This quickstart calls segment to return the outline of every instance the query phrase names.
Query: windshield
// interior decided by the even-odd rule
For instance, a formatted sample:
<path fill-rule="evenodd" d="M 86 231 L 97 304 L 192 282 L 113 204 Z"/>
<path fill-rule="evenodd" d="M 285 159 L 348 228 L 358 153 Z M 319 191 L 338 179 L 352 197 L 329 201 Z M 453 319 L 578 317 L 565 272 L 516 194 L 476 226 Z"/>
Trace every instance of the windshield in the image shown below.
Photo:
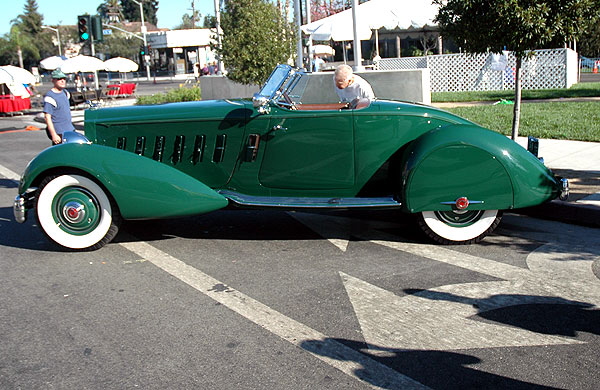
<path fill-rule="evenodd" d="M 300 104 L 303 95 L 308 83 L 308 77 L 305 72 L 295 69 L 288 65 L 278 65 L 272 73 L 266 83 L 254 97 L 254 101 L 255 107 L 260 107 L 268 101 L 294 109 L 296 105 Z"/>
<path fill-rule="evenodd" d="M 272 73 L 266 83 L 258 94 L 262 97 L 266 97 L 268 99 L 272 99 L 276 93 L 287 79 L 289 74 L 292 70 L 292 67 L 288 65 L 278 65 Z"/>

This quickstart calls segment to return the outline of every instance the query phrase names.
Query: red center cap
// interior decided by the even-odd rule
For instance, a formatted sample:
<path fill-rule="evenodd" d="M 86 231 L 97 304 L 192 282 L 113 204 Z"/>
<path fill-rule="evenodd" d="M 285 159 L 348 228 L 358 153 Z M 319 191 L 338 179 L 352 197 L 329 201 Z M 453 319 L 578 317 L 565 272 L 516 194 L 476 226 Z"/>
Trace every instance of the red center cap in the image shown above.
<path fill-rule="evenodd" d="M 71 208 L 68 208 L 67 213 L 70 218 L 75 219 L 79 216 L 79 212 L 77 208 L 73 207 L 69 207 Z"/>
<path fill-rule="evenodd" d="M 468 201 L 467 197 L 461 197 L 457 199 L 455 204 L 457 209 L 462 210 L 466 209 L 467 208 L 469 204 L 469 199 Z"/>

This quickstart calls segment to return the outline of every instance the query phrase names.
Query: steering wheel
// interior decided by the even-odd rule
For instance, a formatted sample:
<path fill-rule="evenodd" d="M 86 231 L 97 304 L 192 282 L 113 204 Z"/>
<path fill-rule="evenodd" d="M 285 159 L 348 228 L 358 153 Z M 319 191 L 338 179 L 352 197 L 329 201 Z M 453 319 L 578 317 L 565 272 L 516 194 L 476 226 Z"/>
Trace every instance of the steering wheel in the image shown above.
<path fill-rule="evenodd" d="M 359 101 L 360 103 L 360 98 L 357 97 L 350 102 L 348 104 L 347 108 L 350 109 L 356 109 L 358 105 Z"/>

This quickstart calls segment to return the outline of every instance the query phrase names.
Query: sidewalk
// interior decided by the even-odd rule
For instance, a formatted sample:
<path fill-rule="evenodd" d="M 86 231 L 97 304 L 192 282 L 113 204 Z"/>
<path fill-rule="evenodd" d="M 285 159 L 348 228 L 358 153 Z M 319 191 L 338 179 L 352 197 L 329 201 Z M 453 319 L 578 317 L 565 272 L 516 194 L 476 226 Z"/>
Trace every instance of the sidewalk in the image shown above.
<path fill-rule="evenodd" d="M 539 156 L 544 158 L 545 165 L 557 175 L 568 179 L 570 186 L 570 195 L 568 201 L 555 200 L 549 203 L 535 207 L 521 210 L 523 213 L 542 218 L 597 227 L 600 227 L 600 143 L 563 140 L 539 139 Z M 527 144 L 527 137 L 519 137 L 517 142 L 526 148 Z"/>

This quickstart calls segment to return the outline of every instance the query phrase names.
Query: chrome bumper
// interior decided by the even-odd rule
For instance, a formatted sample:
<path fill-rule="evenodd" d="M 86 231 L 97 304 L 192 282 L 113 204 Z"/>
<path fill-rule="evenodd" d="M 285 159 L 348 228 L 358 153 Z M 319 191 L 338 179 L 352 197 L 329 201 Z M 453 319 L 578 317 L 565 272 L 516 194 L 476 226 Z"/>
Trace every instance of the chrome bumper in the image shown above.
<path fill-rule="evenodd" d="M 26 221 L 27 217 L 27 210 L 25 205 L 26 201 L 25 198 L 20 195 L 19 195 L 15 198 L 13 206 L 13 211 L 14 217 L 16 222 L 20 223 L 24 223 Z"/>
<path fill-rule="evenodd" d="M 568 199 L 569 195 L 569 184 L 568 179 L 562 178 L 561 178 L 559 182 L 561 187 L 560 186 L 560 191 L 559 198 L 561 201 L 565 201 Z"/>

